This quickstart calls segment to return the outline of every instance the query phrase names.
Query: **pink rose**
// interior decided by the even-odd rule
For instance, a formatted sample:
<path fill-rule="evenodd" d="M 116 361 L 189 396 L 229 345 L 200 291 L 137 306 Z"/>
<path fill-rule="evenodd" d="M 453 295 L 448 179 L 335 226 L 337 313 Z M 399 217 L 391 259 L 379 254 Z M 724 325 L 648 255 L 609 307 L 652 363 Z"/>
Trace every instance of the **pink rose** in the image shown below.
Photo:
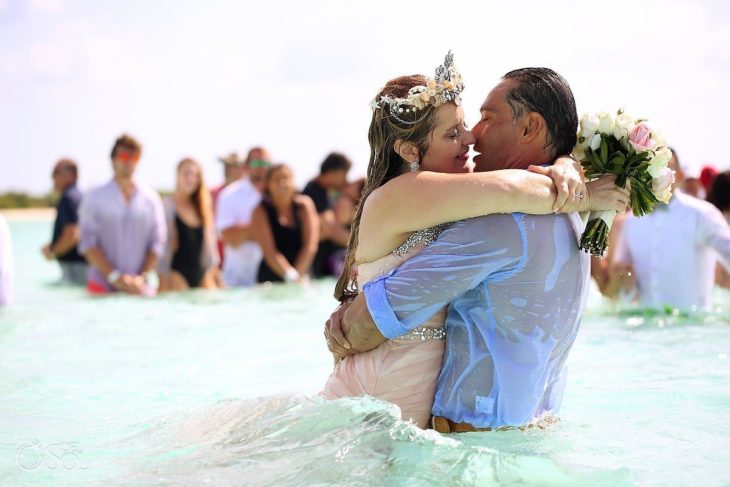
<path fill-rule="evenodd" d="M 651 130 L 643 121 L 634 127 L 629 134 L 629 141 L 637 152 L 642 152 L 653 149 L 654 143 L 650 138 Z"/>

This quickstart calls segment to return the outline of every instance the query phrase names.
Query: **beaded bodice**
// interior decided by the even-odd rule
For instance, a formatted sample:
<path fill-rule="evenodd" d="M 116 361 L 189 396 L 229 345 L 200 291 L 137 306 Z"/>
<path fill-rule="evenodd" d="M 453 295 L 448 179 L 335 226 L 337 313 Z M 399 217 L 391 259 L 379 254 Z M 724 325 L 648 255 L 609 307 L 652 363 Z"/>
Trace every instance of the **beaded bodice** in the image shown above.
<path fill-rule="evenodd" d="M 357 268 L 358 289 L 362 289 L 366 283 L 386 274 L 411 257 L 415 255 L 428 245 L 437 239 L 440 234 L 449 224 L 443 224 L 415 232 L 402 244 L 389 254 L 373 262 L 359 264 Z M 446 335 L 443 327 L 446 315 L 446 308 L 443 308 L 420 326 L 412 330 L 407 334 L 397 338 L 401 340 L 414 340 L 418 341 L 429 340 L 444 340 Z"/>
<path fill-rule="evenodd" d="M 393 254 L 400 256 L 404 255 L 411 249 L 420 243 L 428 245 L 437 239 L 440 234 L 448 225 L 448 222 L 443 224 L 440 224 L 433 227 L 416 231 L 402 244 L 393 251 Z"/>

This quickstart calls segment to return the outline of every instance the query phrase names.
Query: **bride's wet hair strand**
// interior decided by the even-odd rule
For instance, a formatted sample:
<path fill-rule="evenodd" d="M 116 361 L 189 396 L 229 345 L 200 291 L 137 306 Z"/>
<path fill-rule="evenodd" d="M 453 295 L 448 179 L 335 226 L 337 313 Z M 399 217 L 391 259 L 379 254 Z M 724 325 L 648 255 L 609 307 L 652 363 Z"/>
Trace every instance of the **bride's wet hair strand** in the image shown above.
<path fill-rule="evenodd" d="M 413 161 L 404 161 L 394 148 L 397 141 L 410 142 L 416 145 L 420 160 L 427 151 L 431 134 L 437 125 L 436 107 L 428 106 L 421 110 L 410 112 L 416 119 L 403 123 L 388 113 L 387 109 L 381 107 L 374 110 L 368 134 L 370 153 L 366 182 L 353 221 L 343 270 L 335 289 L 335 298 L 341 301 L 357 294 L 358 290 L 356 281 L 351 275 L 355 259 L 359 238 L 359 228 L 363 207 L 369 195 L 375 190 L 401 174 L 408 171 L 408 164 Z M 378 94 L 377 99 L 384 95 L 396 98 L 405 98 L 412 87 L 426 84 L 427 78 L 422 75 L 411 75 L 396 78 L 389 81 Z"/>

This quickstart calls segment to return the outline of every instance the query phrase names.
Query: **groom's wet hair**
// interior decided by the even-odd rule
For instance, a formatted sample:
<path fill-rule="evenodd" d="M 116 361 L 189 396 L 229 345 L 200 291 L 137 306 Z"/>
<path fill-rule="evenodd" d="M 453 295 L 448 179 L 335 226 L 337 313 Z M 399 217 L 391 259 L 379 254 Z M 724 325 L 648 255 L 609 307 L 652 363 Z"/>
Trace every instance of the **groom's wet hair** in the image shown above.
<path fill-rule="evenodd" d="M 550 150 L 551 161 L 560 155 L 570 154 L 576 143 L 576 136 L 578 125 L 578 117 L 574 97 L 567 81 L 557 73 L 547 68 L 523 68 L 511 71 L 504 75 L 502 79 L 511 79 L 518 82 L 506 95 L 506 101 L 511 107 L 515 121 L 530 112 L 537 112 L 545 119 L 547 126 L 547 146 Z"/>

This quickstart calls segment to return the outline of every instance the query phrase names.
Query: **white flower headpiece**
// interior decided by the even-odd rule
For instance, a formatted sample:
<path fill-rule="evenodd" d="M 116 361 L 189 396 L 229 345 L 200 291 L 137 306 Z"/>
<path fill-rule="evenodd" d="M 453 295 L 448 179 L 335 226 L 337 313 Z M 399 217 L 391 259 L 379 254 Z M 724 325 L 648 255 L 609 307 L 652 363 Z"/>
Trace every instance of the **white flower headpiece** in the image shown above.
<path fill-rule="evenodd" d="M 406 118 L 428 106 L 438 107 L 444 103 L 451 101 L 458 105 L 461 101 L 460 95 L 464 88 L 461 76 L 455 69 L 453 61 L 453 53 L 449 51 L 443 64 L 437 67 L 434 79 L 428 79 L 426 85 L 416 86 L 410 89 L 407 96 L 403 98 L 395 98 L 385 95 L 371 101 L 370 105 L 374 112 L 379 108 L 388 108 L 390 115 L 400 122 L 406 124 L 414 124 L 419 121 L 419 117 L 414 117 L 411 121 Z"/>

